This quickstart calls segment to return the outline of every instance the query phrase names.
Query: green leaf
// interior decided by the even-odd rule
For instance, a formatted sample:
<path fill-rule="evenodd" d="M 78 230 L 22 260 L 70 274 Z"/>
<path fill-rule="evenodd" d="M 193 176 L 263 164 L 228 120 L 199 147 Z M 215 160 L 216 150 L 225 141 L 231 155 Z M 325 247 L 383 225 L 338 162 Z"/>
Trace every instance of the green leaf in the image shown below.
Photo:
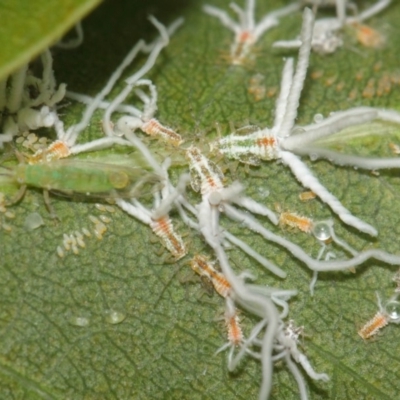
<path fill-rule="evenodd" d="M 166 253 L 148 228 L 116 208 L 115 212 L 99 209 L 90 201 L 82 203 L 56 197 L 52 201 L 61 222 L 51 220 L 39 191 L 30 189 L 21 203 L 9 208 L 15 215 L 0 213 L 1 266 L 0 271 L 0 384 L 3 398 L 28 399 L 200 399 L 257 398 L 261 376 L 261 363 L 246 358 L 236 373 L 228 374 L 225 354 L 213 354 L 227 340 L 221 318 L 225 305 L 221 298 L 202 296 L 201 285 L 188 266 L 189 257 L 199 253 L 212 254 L 197 233 L 189 231 L 172 213 L 178 231 L 184 235 L 191 254 L 175 264 L 162 262 Z M 145 18 L 150 11 L 165 24 L 184 14 L 186 23 L 173 37 L 148 76 L 159 89 L 158 120 L 178 130 L 189 144 L 195 144 L 207 149 L 207 142 L 216 135 L 215 124 L 219 123 L 224 134 L 230 133 L 230 122 L 239 127 L 251 124 L 271 126 L 283 63 L 282 55 L 294 55 L 270 49 L 273 40 L 297 37 L 301 23 L 300 14 L 283 19 L 280 26 L 269 32 L 257 43 L 254 63 L 241 68 L 228 66 L 222 55 L 228 53 L 233 34 L 202 12 L 200 1 L 152 1 L 151 5 L 126 0 L 106 3 L 95 11 L 83 24 L 87 39 L 79 50 L 56 53 L 55 70 L 59 82 L 67 82 L 70 89 L 92 95 L 98 91 L 131 46 L 141 38 L 152 41 L 156 31 Z M 289 317 L 305 327 L 304 350 L 317 372 L 327 372 L 332 380 L 327 383 L 306 381 L 312 399 L 396 399 L 400 389 L 399 326 L 389 325 L 375 341 L 363 342 L 356 331 L 377 312 L 375 290 L 386 300 L 391 296 L 395 287 L 391 279 L 398 268 L 371 261 L 358 268 L 356 272 L 320 273 L 314 297 L 310 297 L 308 286 L 313 273 L 288 253 L 240 226 L 222 218 L 221 224 L 289 273 L 286 281 L 275 278 L 236 249 L 228 252 L 236 272 L 248 270 L 257 275 L 257 283 L 300 291 L 291 301 Z M 374 225 L 380 232 L 376 241 L 340 223 L 327 207 L 317 199 L 303 204 L 297 197 L 303 190 L 287 168 L 276 162 L 266 163 L 247 174 L 242 166 L 227 172 L 229 181 L 238 180 L 246 183 L 248 195 L 272 207 L 278 202 L 282 208 L 316 219 L 334 218 L 336 234 L 358 250 L 374 247 L 398 254 L 400 185 L 395 171 L 382 171 L 379 176 L 350 168 L 337 167 L 325 161 L 307 162 L 322 183 L 356 215 Z M 400 100 L 399 87 L 394 78 L 389 90 L 380 96 L 363 94 L 364 89 L 398 73 L 400 3 L 393 2 L 391 8 L 369 22 L 386 35 L 386 45 L 377 50 L 362 48 L 347 33 L 345 46 L 331 56 L 323 57 L 313 54 L 299 112 L 298 124 L 310 123 L 314 115 L 362 105 L 399 109 Z M 274 370 L 272 399 L 299 399 L 297 384 L 284 365 L 277 363 Z M 317 257 L 320 247 L 313 238 L 298 232 L 283 230 L 261 219 L 265 226 L 299 244 L 312 256 Z M 83 228 L 90 230 L 93 237 L 84 237 L 86 248 L 78 248 L 78 255 L 64 249 L 64 258 L 57 256 L 57 246 L 63 247 L 63 234 L 70 234 Z M 258 102 L 249 91 L 250 79 L 257 74 L 263 74 L 266 95 Z M 102 214 L 111 219 L 101 241 L 94 236 L 93 216 L 100 219 Z M 66 124 L 79 120 L 83 106 L 72 104 L 62 110 Z M 100 136 L 100 111 L 82 137 L 82 142 Z M 41 213 L 45 225 L 31 231 L 24 226 L 28 214 Z M 257 15 L 282 6 L 285 1 L 257 3 Z M 247 335 L 256 321 L 249 315 L 242 313 L 243 330 Z M 135 72 L 146 59 L 142 57 L 134 61 L 127 74 Z M 209 0 L 214 5 L 227 9 L 227 1 Z M 148 144 L 156 152 L 163 146 L 159 141 Z M 199 201 L 199 197 L 188 189 L 191 202 Z M 176 177 L 185 168 L 179 167 L 171 172 Z M 337 258 L 347 256 L 335 249 Z M 121 80 L 114 94 L 124 86 Z"/>
<path fill-rule="evenodd" d="M 0 81 L 21 66 L 29 62 L 41 52 L 53 44 L 58 40 L 75 24 L 88 14 L 96 5 L 100 3 L 100 0 L 59 0 L 55 1 L 39 0 L 32 1 L 22 0 L 0 0 L 0 12 L 2 20 L 0 28 Z"/>

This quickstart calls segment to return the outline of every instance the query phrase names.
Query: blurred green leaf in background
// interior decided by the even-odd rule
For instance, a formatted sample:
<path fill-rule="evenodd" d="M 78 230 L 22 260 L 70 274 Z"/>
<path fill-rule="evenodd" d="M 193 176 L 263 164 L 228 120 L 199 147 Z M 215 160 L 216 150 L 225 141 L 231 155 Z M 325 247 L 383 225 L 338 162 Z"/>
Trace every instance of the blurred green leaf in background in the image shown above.
<path fill-rule="evenodd" d="M 30 1 L 24 0 L 0 0 L 0 14 L 1 18 L 0 33 L 1 42 L 0 51 L 0 79 L 3 79 L 22 65 L 27 63 L 49 46 L 52 45 L 64 35 L 68 29 L 78 22 L 96 6 L 102 0 L 59 0 L 55 1 L 39 0 Z"/>

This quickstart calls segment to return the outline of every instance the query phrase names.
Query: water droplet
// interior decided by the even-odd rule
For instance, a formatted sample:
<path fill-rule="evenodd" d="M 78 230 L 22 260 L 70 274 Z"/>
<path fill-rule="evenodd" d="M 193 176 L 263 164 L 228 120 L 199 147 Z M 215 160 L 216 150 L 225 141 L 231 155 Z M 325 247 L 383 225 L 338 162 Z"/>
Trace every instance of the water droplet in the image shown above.
<path fill-rule="evenodd" d="M 125 320 L 126 316 L 126 314 L 120 311 L 112 310 L 108 310 L 104 313 L 106 314 L 105 317 L 106 322 L 112 324 L 118 324 Z"/>
<path fill-rule="evenodd" d="M 314 117 L 314 121 L 315 123 L 319 123 L 319 122 L 323 121 L 324 118 L 322 114 L 318 113 L 319 114 L 315 114 Z"/>
<path fill-rule="evenodd" d="M 400 322 L 400 302 L 398 301 L 392 300 L 388 302 L 385 307 L 386 312 L 388 315 L 391 322 Z"/>
<path fill-rule="evenodd" d="M 43 225 L 44 225 L 44 222 L 40 214 L 36 212 L 32 212 L 34 213 L 30 213 L 26 218 L 24 224 L 24 228 L 29 231 L 30 231 L 34 230 Z"/>
<path fill-rule="evenodd" d="M 267 189 L 260 187 L 257 189 L 259 194 L 264 198 L 268 197 L 270 195 L 270 191 Z"/>
<path fill-rule="evenodd" d="M 69 323 L 76 326 L 81 327 L 85 327 L 89 326 L 90 322 L 89 318 L 88 318 L 84 316 L 71 316 L 69 319 Z"/>
<path fill-rule="evenodd" d="M 315 153 L 311 153 L 310 152 L 309 157 L 311 161 L 316 161 L 318 159 L 318 155 Z"/>
<path fill-rule="evenodd" d="M 312 232 L 316 239 L 325 242 L 331 239 L 331 230 L 332 228 L 330 224 L 326 221 L 320 221 L 313 224 Z"/>

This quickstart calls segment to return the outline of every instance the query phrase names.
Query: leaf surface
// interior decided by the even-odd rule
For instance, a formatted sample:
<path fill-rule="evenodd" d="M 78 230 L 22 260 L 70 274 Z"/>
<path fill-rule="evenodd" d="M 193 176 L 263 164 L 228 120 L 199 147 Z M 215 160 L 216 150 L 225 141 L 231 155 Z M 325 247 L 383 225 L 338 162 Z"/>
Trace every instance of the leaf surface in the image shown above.
<path fill-rule="evenodd" d="M 14 220 L 0 213 L 0 224 L 12 227 L 11 233 L 1 229 L 0 310 L 0 383 L 4 398 L 73 399 L 248 399 L 257 397 L 261 378 L 260 363 L 247 358 L 233 375 L 226 371 L 226 354 L 213 354 L 227 340 L 222 322 L 224 303 L 221 298 L 203 296 L 200 283 L 188 266 L 190 256 L 199 253 L 212 254 L 199 236 L 180 223 L 176 213 L 172 215 L 190 250 L 189 256 L 174 264 L 164 262 L 160 244 L 148 228 L 117 209 L 113 212 L 97 208 L 93 203 L 54 198 L 53 203 L 61 222 L 51 221 L 39 192 L 30 189 L 21 203 L 9 209 L 15 214 Z M 98 91 L 131 46 L 141 38 L 152 41 L 155 31 L 145 18 L 150 11 L 165 24 L 184 14 L 186 23 L 173 37 L 148 76 L 159 89 L 158 119 L 181 133 L 187 143 L 207 148 L 207 142 L 217 135 L 215 127 L 217 122 L 223 134 L 229 134 L 232 122 L 237 128 L 250 124 L 272 126 L 284 55 L 297 55 L 270 50 L 274 40 L 295 38 L 301 25 L 301 15 L 287 17 L 257 43 L 254 62 L 242 68 L 229 66 L 223 56 L 228 52 L 233 35 L 215 20 L 201 12 L 202 1 L 150 2 L 147 9 L 143 2 L 121 1 L 118 7 L 108 2 L 94 12 L 84 24 L 86 40 L 78 50 L 56 53 L 55 68 L 59 82 L 67 82 L 70 89 L 92 95 Z M 310 270 L 285 251 L 239 225 L 222 218 L 221 224 L 286 271 L 289 276 L 284 280 L 277 279 L 236 249 L 228 252 L 236 272 L 248 270 L 257 275 L 257 283 L 290 289 L 298 289 L 299 293 L 290 303 L 290 318 L 306 328 L 303 349 L 317 372 L 327 372 L 332 380 L 327 383 L 307 381 L 311 399 L 394 399 L 399 391 L 400 373 L 398 326 L 390 324 L 376 340 L 366 343 L 357 334 L 357 330 L 377 312 L 375 290 L 386 300 L 395 290 L 391 278 L 398 268 L 371 261 L 364 264 L 356 272 L 320 273 L 314 298 L 309 295 Z M 334 218 L 336 234 L 358 250 L 377 247 L 398 254 L 400 188 L 397 171 L 384 171 L 378 176 L 365 171 L 337 167 L 325 161 L 307 162 L 321 182 L 356 215 L 377 227 L 380 236 L 375 241 L 341 224 L 320 200 L 302 203 L 297 196 L 304 190 L 287 168 L 276 162 L 266 163 L 247 174 L 240 164 L 233 174 L 227 172 L 228 182 L 238 180 L 247 184 L 246 194 L 271 207 L 277 202 L 285 209 L 317 219 Z M 363 95 L 363 89 L 386 76 L 397 76 L 398 70 L 400 4 L 393 4 L 390 9 L 370 21 L 373 27 L 384 31 L 388 42 L 379 50 L 361 48 L 348 32 L 346 46 L 331 56 L 323 57 L 313 54 L 298 116 L 299 124 L 309 124 L 314 115 L 361 105 L 367 105 L 400 109 L 399 85 L 393 80 L 390 90 L 381 96 Z M 282 363 L 275 365 L 272 399 L 299 399 L 296 383 Z M 259 219 L 266 227 L 302 246 L 306 252 L 316 257 L 321 247 L 313 238 L 302 233 L 271 226 L 265 219 Z M 63 247 L 63 234 L 70 234 L 83 228 L 92 232 L 77 256 Z M 266 96 L 257 102 L 249 89 L 250 79 L 262 73 Z M 94 236 L 92 215 L 100 220 L 102 214 L 111 219 L 101 241 Z M 29 232 L 25 225 L 27 216 L 34 212 L 40 213 L 46 225 Z M 82 137 L 82 142 L 100 136 L 100 111 Z M 79 120 L 83 107 L 73 104 L 64 109 L 66 124 Z M 265 4 L 257 4 L 258 19 L 268 11 L 282 6 L 284 2 L 276 1 Z M 247 335 L 256 321 L 244 312 L 241 321 Z M 377 156 L 383 150 L 360 140 L 364 152 Z M 146 59 L 137 58 L 126 74 L 135 72 Z M 145 140 L 152 149 L 162 152 L 162 143 Z M 201 199 L 188 188 L 188 196 L 194 204 Z M 226 9 L 227 1 L 213 0 L 213 5 Z M 184 165 L 172 169 L 174 177 L 185 170 Z M 57 246 L 64 248 L 64 258 L 57 256 Z M 127 149 L 113 149 L 105 152 L 111 155 Z M 337 258 L 348 256 L 335 248 Z M 129 101 L 141 107 L 133 95 Z M 124 86 L 121 81 L 113 94 Z"/>

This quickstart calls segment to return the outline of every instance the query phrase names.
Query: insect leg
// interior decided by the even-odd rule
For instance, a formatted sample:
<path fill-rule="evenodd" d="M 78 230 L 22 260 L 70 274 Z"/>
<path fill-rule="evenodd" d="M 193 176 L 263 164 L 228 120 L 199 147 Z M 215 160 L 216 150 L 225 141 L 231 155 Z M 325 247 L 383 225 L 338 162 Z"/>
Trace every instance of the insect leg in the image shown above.
<path fill-rule="evenodd" d="M 27 187 L 27 185 L 21 185 L 21 186 L 18 191 L 15 195 L 11 200 L 5 202 L 6 207 L 7 206 L 12 205 L 18 202 L 24 197 Z"/>
<path fill-rule="evenodd" d="M 52 205 L 50 200 L 49 191 L 45 189 L 44 188 L 43 193 L 44 201 L 47 208 L 50 214 L 51 218 L 56 219 L 60 221 L 60 220 L 55 211 L 53 206 Z"/>

